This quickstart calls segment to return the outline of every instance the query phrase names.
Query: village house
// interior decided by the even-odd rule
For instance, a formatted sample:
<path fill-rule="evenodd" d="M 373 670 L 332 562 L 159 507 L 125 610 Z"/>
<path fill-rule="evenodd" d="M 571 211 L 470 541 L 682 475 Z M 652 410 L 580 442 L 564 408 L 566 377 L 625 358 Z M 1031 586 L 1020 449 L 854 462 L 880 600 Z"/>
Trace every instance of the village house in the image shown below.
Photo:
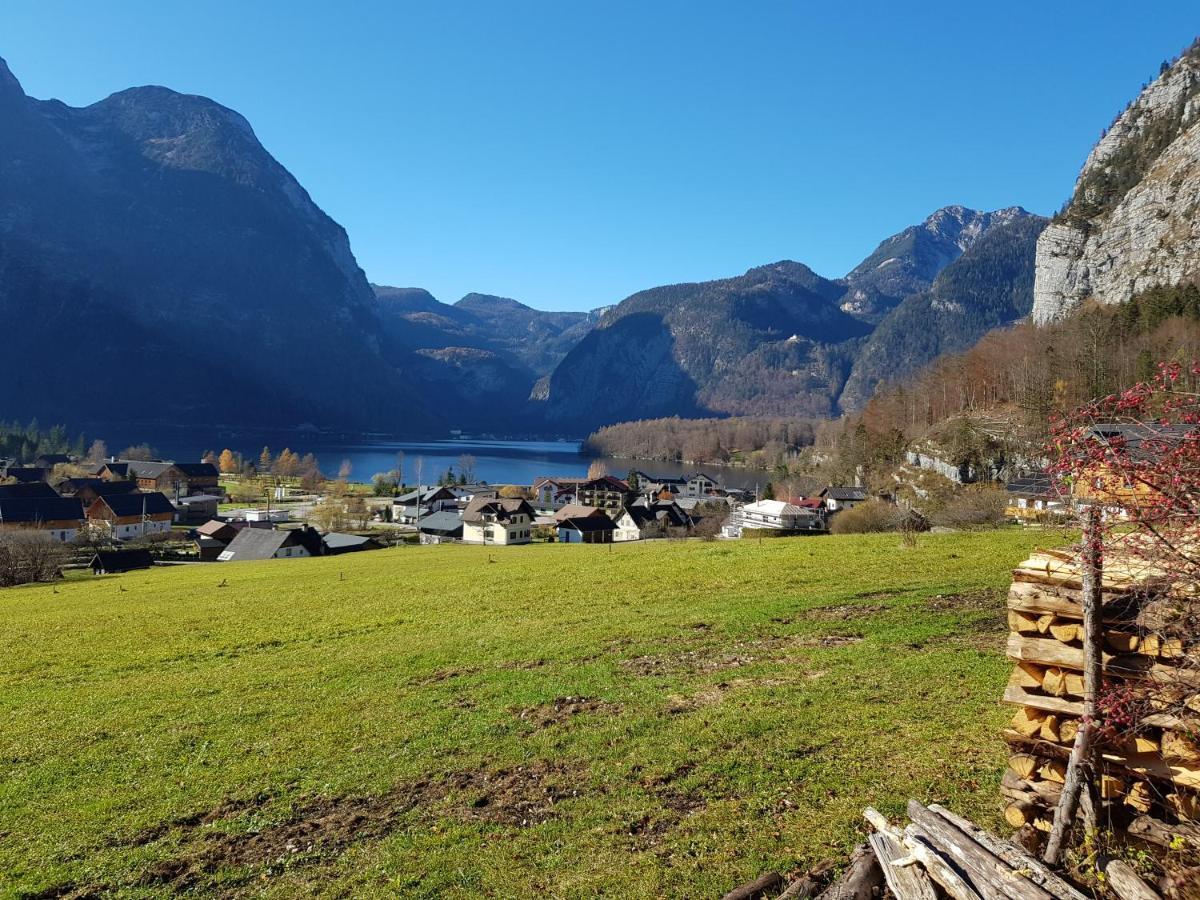
<path fill-rule="evenodd" d="M 0 498 L 14 499 L 54 498 L 60 496 L 48 483 L 41 481 L 0 485 Z"/>
<path fill-rule="evenodd" d="M 829 486 L 822 490 L 819 496 L 823 501 L 828 512 L 833 513 L 846 509 L 850 509 L 867 501 L 868 496 L 865 490 L 857 487 L 835 486 Z"/>
<path fill-rule="evenodd" d="M 164 535 L 169 533 L 175 514 L 175 508 L 163 493 L 149 492 L 97 497 L 88 507 L 86 514 L 89 526 L 101 529 L 117 540 L 126 540 Z"/>
<path fill-rule="evenodd" d="M 463 522 L 461 513 L 456 510 L 443 510 L 422 518 L 419 525 L 420 539 L 421 544 L 434 544 L 462 539 L 463 533 Z"/>
<path fill-rule="evenodd" d="M 243 528 L 217 558 L 220 562 L 297 558 L 321 555 L 323 547 L 321 536 L 315 529 L 305 527 L 294 529 L 275 529 Z"/>
<path fill-rule="evenodd" d="M 1013 479 L 1005 485 L 1008 496 L 1005 512 L 1007 517 L 1022 523 L 1043 521 L 1063 516 L 1068 512 L 1068 505 L 1063 497 L 1056 491 L 1052 476 L 1047 473 L 1034 473 Z"/>
<path fill-rule="evenodd" d="M 181 497 L 194 494 L 219 492 L 219 472 L 211 463 L 180 463 L 164 461 L 145 461 L 129 460 L 118 462 L 125 464 L 127 474 L 133 478 L 142 491 L 159 491 L 171 497 Z"/>
<path fill-rule="evenodd" d="M 324 535 L 322 539 L 324 555 L 341 555 L 349 553 L 383 549 L 383 545 L 373 537 L 347 533 L 331 532 Z"/>
<path fill-rule="evenodd" d="M 703 473 L 695 473 L 684 477 L 682 496 L 689 498 L 702 498 L 707 497 L 716 492 L 719 486 L 715 480 Z"/>
<path fill-rule="evenodd" d="M 662 537 L 664 533 L 663 526 L 652 510 L 648 506 L 634 504 L 625 508 L 615 520 L 615 530 L 613 534 L 613 539 L 618 542 L 641 540 Z"/>
<path fill-rule="evenodd" d="M 457 510 L 462 502 L 467 496 L 466 492 L 454 487 L 440 486 L 421 490 L 412 490 L 393 499 L 392 521 L 401 524 L 415 524 L 418 518 L 423 518 L 434 513 L 446 510 Z"/>
<path fill-rule="evenodd" d="M 217 516 L 222 497 L 211 494 L 195 494 L 181 497 L 173 501 L 176 511 L 176 521 L 182 524 L 193 524 L 205 522 Z"/>
<path fill-rule="evenodd" d="M 10 480 L 21 483 L 49 482 L 50 470 L 42 467 L 12 466 L 0 471 L 0 480 Z"/>
<path fill-rule="evenodd" d="M 622 509 L 631 498 L 631 492 L 628 483 L 608 474 L 600 477 L 583 481 L 578 487 L 576 501 L 581 505 L 616 511 Z"/>
<path fill-rule="evenodd" d="M 94 575 L 109 574 L 115 574 L 150 568 L 155 564 L 151 553 L 145 549 L 124 549 L 122 550 L 103 550 L 96 553 L 88 564 Z"/>
<path fill-rule="evenodd" d="M 133 493 L 138 490 L 137 484 L 131 481 L 109 481 L 96 477 L 80 477 L 66 479 L 59 483 L 57 487 L 59 493 L 63 496 L 73 496 L 79 499 L 86 508 L 99 497 Z"/>
<path fill-rule="evenodd" d="M 530 544 L 535 512 L 528 502 L 521 498 L 497 498 L 475 497 L 467 506 L 463 513 L 463 542 L 478 544 Z"/>
<path fill-rule="evenodd" d="M 607 515 L 602 513 L 595 515 L 578 518 L 568 518 L 558 524 L 558 541 L 562 543 L 611 543 L 614 538 L 615 525 Z"/>
<path fill-rule="evenodd" d="M 1112 459 L 1112 464 L 1100 463 L 1091 467 L 1071 481 L 1071 498 L 1075 506 L 1088 505 L 1101 507 L 1105 513 L 1125 518 L 1131 510 L 1155 501 L 1156 489 L 1142 481 L 1132 482 L 1128 474 L 1119 470 L 1120 459 L 1124 458 L 1134 462 L 1143 462 L 1165 452 L 1196 433 L 1200 426 L 1190 425 L 1160 425 L 1113 423 L 1101 423 L 1090 427 L 1088 437 L 1096 442 L 1109 445 L 1104 454 Z"/>
<path fill-rule="evenodd" d="M 238 529 L 232 524 L 215 519 L 212 519 L 196 528 L 196 544 L 200 562 L 214 562 L 238 534 Z"/>
<path fill-rule="evenodd" d="M 56 497 L 0 498 L 0 529 L 23 529 L 40 531 L 61 542 L 70 542 L 76 538 L 84 522 L 83 508 L 79 501 L 73 498 Z"/>
<path fill-rule="evenodd" d="M 539 510 L 558 510 L 568 505 L 577 503 L 579 486 L 588 480 L 587 478 L 559 477 L 540 477 L 533 483 L 532 490 L 534 498 L 533 502 Z"/>
<path fill-rule="evenodd" d="M 784 501 L 774 500 L 763 500 L 740 507 L 734 515 L 732 524 L 742 529 L 764 529 L 803 532 L 818 532 L 826 530 L 824 518 L 816 512 Z"/>

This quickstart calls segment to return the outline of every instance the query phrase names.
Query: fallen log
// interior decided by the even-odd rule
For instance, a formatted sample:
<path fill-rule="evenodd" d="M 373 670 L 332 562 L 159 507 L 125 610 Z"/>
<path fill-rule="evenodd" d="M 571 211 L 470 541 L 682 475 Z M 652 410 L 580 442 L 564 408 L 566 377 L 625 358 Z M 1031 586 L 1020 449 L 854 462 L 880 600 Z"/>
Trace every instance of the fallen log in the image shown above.
<path fill-rule="evenodd" d="M 779 894 L 776 900 L 805 900 L 815 894 L 818 888 L 818 884 L 816 880 L 808 875 L 804 875 L 791 882 L 783 892 Z"/>
<path fill-rule="evenodd" d="M 877 832 L 870 836 L 869 841 L 880 863 L 886 882 L 892 893 L 899 900 L 936 900 L 936 893 L 928 875 L 921 867 L 913 865 L 895 865 L 907 856 L 903 846 L 887 833 Z"/>
<path fill-rule="evenodd" d="M 940 846 L 937 840 L 916 823 L 911 823 L 905 827 L 905 846 L 911 849 L 918 846 L 928 849 L 934 865 L 953 872 L 960 881 L 984 900 L 1004 900 L 1008 896 L 988 879 L 966 870 L 955 860 L 950 859 L 944 848 Z M 930 868 L 928 861 L 925 867 Z"/>
<path fill-rule="evenodd" d="M 969 884 L 931 847 L 921 839 L 892 825 L 884 816 L 872 807 L 867 807 L 864 811 L 864 817 L 875 830 L 890 837 L 907 851 L 909 858 L 895 863 L 897 865 L 916 862 L 924 866 L 927 873 L 953 900 L 982 900 L 979 893 Z"/>
<path fill-rule="evenodd" d="M 912 821 L 931 837 L 941 853 L 953 857 L 960 867 L 968 872 L 975 887 L 982 893 L 987 889 L 995 889 L 1012 900 L 1053 900 L 1052 895 L 1040 886 L 1016 873 L 1012 868 L 952 822 L 912 800 L 908 805 L 907 811 Z"/>
<path fill-rule="evenodd" d="M 1054 782 L 1035 780 L 1021 779 L 1015 772 L 1006 771 L 1002 777 L 1001 786 L 1001 791 L 1004 795 L 1013 799 L 1024 799 L 1031 802 L 1034 798 L 1046 803 L 1057 803 L 1061 790 L 1061 785 Z"/>
<path fill-rule="evenodd" d="M 883 872 L 875 853 L 868 843 L 863 843 L 855 850 L 848 867 L 820 896 L 819 900 L 871 900 L 881 891 L 884 881 Z"/>
<path fill-rule="evenodd" d="M 783 877 L 777 872 L 769 872 L 752 881 L 735 888 L 724 895 L 722 900 L 758 900 L 766 896 L 768 892 L 774 892 L 783 882 Z"/>
<path fill-rule="evenodd" d="M 966 819 L 951 812 L 938 804 L 931 804 L 929 810 L 953 824 L 998 858 L 1060 900 L 1088 900 L 1085 896 L 1039 861 L 1011 842 L 995 836 Z"/>
<path fill-rule="evenodd" d="M 1183 823 L 1171 825 L 1151 816 L 1145 814 L 1136 817 L 1130 824 L 1126 832 L 1145 841 L 1164 847 L 1173 847 L 1177 841 L 1182 841 L 1196 848 L 1200 848 L 1200 827 L 1190 824 Z"/>
<path fill-rule="evenodd" d="M 1102 868 L 1106 883 L 1122 900 L 1160 900 L 1159 894 L 1147 885 L 1128 864 L 1120 860 L 1113 859 L 1107 861 Z"/>

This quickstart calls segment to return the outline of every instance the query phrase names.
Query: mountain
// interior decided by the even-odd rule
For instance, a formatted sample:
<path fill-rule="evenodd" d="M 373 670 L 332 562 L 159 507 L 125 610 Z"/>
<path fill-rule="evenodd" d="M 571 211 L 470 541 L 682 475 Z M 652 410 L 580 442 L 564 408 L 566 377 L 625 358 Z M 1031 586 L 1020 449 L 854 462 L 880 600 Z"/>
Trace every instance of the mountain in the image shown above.
<path fill-rule="evenodd" d="M 909 370 L 938 354 L 938 347 L 967 347 L 988 328 L 1029 312 L 1031 289 L 1020 287 L 1022 265 L 1032 281 L 1033 241 L 1043 222 L 1016 206 L 988 213 L 951 205 L 880 243 L 876 250 L 841 280 L 824 279 L 800 263 L 787 261 L 753 269 L 736 278 L 655 288 L 635 294 L 603 313 L 598 324 L 535 389 L 533 398 L 549 428 L 592 428 L 620 421 L 666 416 L 745 415 L 827 416 L 838 413 L 842 404 L 861 405 L 884 374 Z M 967 262 L 934 293 L 936 281 L 965 258 Z"/>
<path fill-rule="evenodd" d="M 413 349 L 439 349 L 453 347 L 466 347 L 496 352 L 518 367 L 526 369 L 536 378 L 546 375 L 598 321 L 598 314 L 586 312 L 551 312 L 536 310 L 513 299 L 477 293 L 468 294 L 452 305 L 442 303 L 420 288 L 400 288 L 372 285 L 378 299 L 386 330 L 399 345 Z"/>
<path fill-rule="evenodd" d="M 910 295 L 885 316 L 857 355 L 839 402 L 844 410 L 858 409 L 869 400 L 880 382 L 902 378 L 927 364 L 941 354 L 966 350 L 991 329 L 1010 324 L 1029 315 L 1033 301 L 1034 261 L 1037 240 L 1048 220 L 1018 209 L 1008 210 L 938 274 L 929 288 Z"/>
<path fill-rule="evenodd" d="M 742 276 L 709 282 L 671 285 L 638 292 L 604 313 L 598 324 L 566 356 L 533 395 L 547 421 L 557 427 L 588 427 L 631 419 L 671 415 L 689 416 L 714 413 L 759 414 L 788 411 L 818 415 L 830 412 L 830 399 L 844 376 L 842 354 L 834 348 L 868 334 L 870 327 L 837 307 L 845 286 L 821 277 L 800 263 L 785 261 L 749 270 Z"/>
<path fill-rule="evenodd" d="M 1200 168 L 1200 44 L 1199 40 L 1160 73 L 1118 117 L 1090 153 L 1078 177 L 1071 200 L 1041 236 L 1037 248 L 1033 321 L 1043 323 L 1058 319 L 1089 297 L 1107 305 L 1121 302 L 1150 287 L 1174 285 L 1200 276 Z"/>
<path fill-rule="evenodd" d="M 918 225 L 911 226 L 881 242 L 877 248 L 845 277 L 846 293 L 841 302 L 842 310 L 867 321 L 878 322 L 905 298 L 928 288 L 943 269 L 970 248 L 973 243 L 993 226 L 1004 224 L 1028 214 L 1018 207 L 982 212 L 955 205 L 939 209 Z"/>
<path fill-rule="evenodd" d="M 374 293 L 357 265 L 344 230 L 320 210 L 293 176 L 262 147 L 245 118 L 211 100 L 158 87 L 132 88 L 80 109 L 27 97 L 4 61 L 0 65 L 0 312 L 22 335 L 0 354 L 0 409 L 8 416 L 50 415 L 62 420 L 182 421 L 288 426 L 302 423 L 381 428 L 401 422 L 416 432 L 440 427 L 440 418 L 404 388 L 410 379 L 381 340 L 383 330 Z"/>

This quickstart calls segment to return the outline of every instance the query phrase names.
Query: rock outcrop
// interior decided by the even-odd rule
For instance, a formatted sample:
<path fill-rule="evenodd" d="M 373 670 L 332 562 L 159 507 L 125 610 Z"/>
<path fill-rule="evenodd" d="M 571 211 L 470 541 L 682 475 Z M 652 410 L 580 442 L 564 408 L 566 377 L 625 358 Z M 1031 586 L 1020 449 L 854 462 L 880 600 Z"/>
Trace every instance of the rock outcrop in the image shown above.
<path fill-rule="evenodd" d="M 1091 152 L 1079 176 L 1069 205 L 1041 235 L 1037 248 L 1033 321 L 1043 323 L 1058 319 L 1089 298 L 1108 304 L 1123 302 L 1148 287 L 1177 284 L 1200 273 L 1200 45 L 1196 43 L 1168 68 L 1125 110 Z"/>

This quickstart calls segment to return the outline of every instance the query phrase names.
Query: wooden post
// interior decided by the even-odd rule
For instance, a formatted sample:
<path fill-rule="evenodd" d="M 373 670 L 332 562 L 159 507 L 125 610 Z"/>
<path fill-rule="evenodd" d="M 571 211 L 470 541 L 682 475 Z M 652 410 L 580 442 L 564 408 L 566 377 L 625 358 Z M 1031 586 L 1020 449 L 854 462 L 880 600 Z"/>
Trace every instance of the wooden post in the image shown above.
<path fill-rule="evenodd" d="M 1092 506 L 1086 510 L 1082 541 L 1081 566 L 1083 624 L 1084 692 L 1083 714 L 1068 763 L 1062 791 L 1043 858 L 1047 864 L 1057 865 L 1061 858 L 1065 843 L 1078 808 L 1081 790 L 1084 786 L 1085 768 L 1091 761 L 1097 695 L 1100 689 L 1103 633 L 1102 620 L 1102 545 L 1099 508 Z"/>

